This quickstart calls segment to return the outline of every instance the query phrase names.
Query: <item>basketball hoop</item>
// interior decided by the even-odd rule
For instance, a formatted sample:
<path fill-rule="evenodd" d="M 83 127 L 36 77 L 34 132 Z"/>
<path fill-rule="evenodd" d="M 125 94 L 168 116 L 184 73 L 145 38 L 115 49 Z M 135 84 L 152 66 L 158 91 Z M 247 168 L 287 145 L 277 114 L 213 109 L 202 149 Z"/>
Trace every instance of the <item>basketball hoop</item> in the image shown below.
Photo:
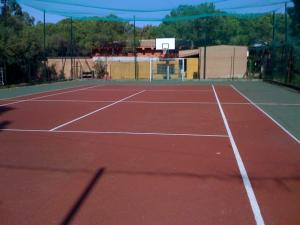
<path fill-rule="evenodd" d="M 175 50 L 175 38 L 157 38 L 156 41 L 156 50 L 160 50 L 162 52 L 160 58 L 164 59 L 169 58 L 169 51 L 171 50 Z"/>

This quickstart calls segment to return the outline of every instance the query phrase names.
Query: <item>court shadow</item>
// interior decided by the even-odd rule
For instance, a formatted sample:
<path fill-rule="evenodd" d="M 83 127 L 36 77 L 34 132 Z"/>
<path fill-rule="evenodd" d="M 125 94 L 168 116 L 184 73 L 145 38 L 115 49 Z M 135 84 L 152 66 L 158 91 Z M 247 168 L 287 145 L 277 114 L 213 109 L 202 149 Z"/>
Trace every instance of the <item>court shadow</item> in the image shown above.
<path fill-rule="evenodd" d="M 89 183 L 84 190 L 68 213 L 61 223 L 61 225 L 69 225 L 72 220 L 79 210 L 81 206 L 82 206 L 89 195 L 95 186 L 98 181 L 103 175 L 105 171 L 105 168 L 99 168 L 92 178 Z"/>
<path fill-rule="evenodd" d="M 66 174 L 79 173 L 91 174 L 95 171 L 91 169 L 82 168 L 76 169 L 78 168 L 60 168 L 41 166 L 29 166 L 17 165 L 0 163 L 0 168 L 16 170 L 22 170 L 33 171 L 44 172 L 49 173 L 47 172 L 60 173 L 64 173 Z"/>
<path fill-rule="evenodd" d="M 15 108 L 4 106 L 0 106 L 0 116 L 5 113 L 14 109 Z M 11 121 L 6 121 L 8 120 L 2 121 L 0 119 L 0 133 L 1 131 L 1 130 L 6 128 L 10 123 L 11 125 Z"/>
<path fill-rule="evenodd" d="M 204 174 L 189 172 L 177 172 L 155 171 L 137 171 L 115 170 L 109 170 L 105 173 L 110 174 L 114 174 L 132 176 L 143 176 L 148 177 L 146 176 L 159 177 L 170 178 L 193 179 L 205 181 L 206 180 L 212 179 L 224 182 L 236 182 L 240 183 L 243 177 L 239 173 L 235 174 L 219 174 L 221 175 L 213 174 Z M 275 187 L 287 192 L 293 192 L 296 190 L 290 187 L 290 183 L 296 183 L 300 184 L 300 174 L 295 174 L 288 176 L 253 176 L 249 178 L 255 184 L 257 188 L 264 189 L 271 187 Z"/>

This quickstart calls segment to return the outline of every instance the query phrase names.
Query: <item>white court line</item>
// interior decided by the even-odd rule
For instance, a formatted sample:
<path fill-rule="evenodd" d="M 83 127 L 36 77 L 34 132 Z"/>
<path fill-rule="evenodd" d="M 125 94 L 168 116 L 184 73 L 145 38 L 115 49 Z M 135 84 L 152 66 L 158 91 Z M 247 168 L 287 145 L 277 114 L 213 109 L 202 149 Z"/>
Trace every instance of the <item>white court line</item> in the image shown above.
<path fill-rule="evenodd" d="M 255 103 L 258 105 L 275 106 L 300 106 L 300 103 L 283 103 L 267 102 L 260 102 L 262 103 Z M 241 103 L 235 103 L 225 102 L 220 103 L 223 105 L 251 105 L 253 104 L 249 102 Z"/>
<path fill-rule="evenodd" d="M 212 85 L 216 100 L 218 104 L 219 110 L 221 114 L 225 127 L 227 131 L 234 155 L 237 162 L 238 166 L 243 182 L 245 188 L 247 193 L 248 197 L 255 219 L 257 225 L 265 225 L 264 220 L 261 214 L 261 213 L 256 197 L 249 178 L 245 167 L 240 154 L 238 148 L 236 144 L 230 128 L 226 117 L 221 104 L 219 100 L 218 96 L 214 87 L 214 85 Z"/>
<path fill-rule="evenodd" d="M 183 102 L 177 101 L 179 102 L 167 101 L 122 101 L 122 103 L 126 103 L 141 104 L 212 104 L 216 105 L 218 103 L 214 102 Z M 61 102 L 86 103 L 112 103 L 116 101 L 112 100 L 74 100 L 65 100 L 57 99 L 59 100 L 53 99 L 43 99 L 39 100 L 31 100 L 29 101 L 36 102 Z M 248 104 L 250 104 L 249 102 Z"/>
<path fill-rule="evenodd" d="M 123 101 L 130 98 L 142 93 L 146 91 L 144 90 L 141 91 L 136 93 L 121 99 L 110 104 L 100 108 L 96 110 L 82 116 L 74 119 L 70 121 L 60 125 L 51 129 L 50 131 L 54 131 L 60 128 L 77 121 L 82 119 L 95 113 L 110 107 Z"/>
<path fill-rule="evenodd" d="M 28 102 L 59 102 L 88 103 L 111 103 L 115 101 L 113 100 L 90 100 L 70 99 L 35 99 L 31 100 L 28 100 Z M 203 105 L 208 104 L 216 105 L 218 103 L 214 102 L 204 102 L 198 101 L 200 102 L 194 101 L 188 101 L 184 102 L 180 101 L 123 101 L 123 103 L 127 103 L 146 104 L 205 104 Z M 266 103 L 262 102 L 260 103 L 256 103 L 256 105 L 277 106 L 300 106 L 300 103 L 284 103 L 264 102 Z M 223 102 L 220 104 L 225 105 L 252 105 L 252 103 L 248 102 Z M 10 102 L 14 102 L 17 100 L 5 100 Z"/>
<path fill-rule="evenodd" d="M 41 96 L 28 99 L 21 100 L 8 103 L 2 104 L 1 103 L 0 107 L 3 106 L 11 105 L 30 101 L 40 99 L 47 97 L 49 97 L 59 95 L 69 93 L 80 91 L 90 89 L 95 87 L 99 85 L 94 85 L 92 86 L 91 86 L 83 88 L 67 91 L 57 93 Z"/>
<path fill-rule="evenodd" d="M 287 134 L 299 144 L 300 144 L 300 140 L 299 140 L 285 128 L 278 122 L 267 113 L 260 107 L 247 97 L 236 88 L 232 85 L 231 84 L 232 89 L 233 89 L 239 94 L 243 97 L 249 102 L 266 116 L 270 119 L 279 127 Z"/>
<path fill-rule="evenodd" d="M 259 102 L 255 104 L 259 105 L 263 105 L 274 106 L 300 106 L 300 103 L 283 103 L 267 102 L 263 103 L 265 102 Z M 253 104 L 249 102 L 248 104 Z"/>
<path fill-rule="evenodd" d="M 128 103 L 143 104 L 217 104 L 214 102 L 190 102 L 186 101 L 188 102 L 176 101 L 124 101 L 124 103 Z"/>
<path fill-rule="evenodd" d="M 212 91 L 208 89 L 198 90 L 181 89 L 148 89 L 144 88 L 142 89 L 148 92 L 210 92 Z M 102 92 L 109 91 L 107 92 L 116 91 L 140 91 L 137 89 L 116 89 L 118 88 L 112 89 L 107 89 L 109 88 L 105 89 L 106 88 L 102 89 L 95 89 L 90 91 L 94 91 L 97 92 L 97 91 Z"/>
<path fill-rule="evenodd" d="M 62 130 L 57 130 L 51 131 L 47 130 L 27 129 L 0 129 L 1 131 L 20 132 L 31 132 L 52 133 L 70 133 L 89 134 L 110 135 L 108 134 L 117 135 L 132 135 L 159 136 L 178 136 L 199 137 L 211 137 L 224 138 L 228 138 L 228 135 L 211 134 L 207 134 L 187 133 L 175 133 L 155 132 L 140 132 L 120 131 L 82 131 Z"/>
<path fill-rule="evenodd" d="M 148 93 L 148 91 L 151 92 L 211 92 L 211 90 L 209 89 L 197 90 L 181 89 L 164 89 L 158 90 L 160 89 L 156 90 L 152 89 L 153 90 L 149 89 L 145 89 L 147 90 Z"/>

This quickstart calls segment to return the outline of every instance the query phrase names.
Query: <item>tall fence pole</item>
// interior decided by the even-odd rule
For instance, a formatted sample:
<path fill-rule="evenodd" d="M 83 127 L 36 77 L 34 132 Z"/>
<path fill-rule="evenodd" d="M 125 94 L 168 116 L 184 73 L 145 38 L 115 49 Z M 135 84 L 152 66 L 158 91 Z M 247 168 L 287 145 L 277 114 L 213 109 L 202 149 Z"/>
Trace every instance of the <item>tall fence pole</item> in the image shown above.
<path fill-rule="evenodd" d="M 235 75 L 235 62 L 236 52 L 234 47 L 233 52 L 232 67 L 233 68 L 232 71 L 233 69 L 232 74 L 232 81 L 234 79 Z"/>
<path fill-rule="evenodd" d="M 201 54 L 202 56 L 201 47 L 199 47 L 198 50 L 198 55 L 199 53 L 198 60 L 198 78 L 200 81 L 201 77 L 201 65 L 202 61 Z"/>
<path fill-rule="evenodd" d="M 46 59 L 46 22 L 45 9 L 43 12 L 43 41 L 44 59 Z"/>
<path fill-rule="evenodd" d="M 73 80 L 73 20 L 71 16 L 70 21 L 70 52 L 71 68 L 71 77 Z"/>
<path fill-rule="evenodd" d="M 46 13 L 44 9 L 43 14 L 43 49 L 44 47 L 43 52 L 43 57 L 44 67 L 47 79 L 48 80 L 50 79 L 49 76 L 47 65 L 47 59 L 46 44 Z"/>
<path fill-rule="evenodd" d="M 275 11 L 273 11 L 272 18 L 272 44 L 274 44 L 275 40 L 275 26 L 276 20 L 275 15 L 276 17 Z"/>
<path fill-rule="evenodd" d="M 149 59 L 149 65 L 150 63 L 149 70 L 149 81 L 152 82 L 152 61 L 150 57 Z"/>
<path fill-rule="evenodd" d="M 2 15 L 4 15 L 4 19 L 5 18 L 7 10 L 7 0 L 2 0 L 1 3 L 3 4 L 2 9 Z"/>
<path fill-rule="evenodd" d="M 184 81 L 184 76 L 185 76 L 184 72 L 186 68 L 185 67 L 185 59 L 182 59 L 182 69 L 181 76 L 181 80 Z"/>
<path fill-rule="evenodd" d="M 289 61 L 289 55 L 288 38 L 288 21 L 287 6 L 287 2 L 285 2 L 285 51 L 286 67 L 286 73 L 285 82 L 288 83 L 290 79 Z"/>
<path fill-rule="evenodd" d="M 0 67 L 0 85 L 4 85 L 5 84 L 4 79 L 4 72 L 2 67 Z"/>
<path fill-rule="evenodd" d="M 207 57 L 206 59 L 207 55 L 207 23 L 205 26 L 205 31 L 204 36 L 205 34 L 204 47 L 204 58 L 203 73 L 203 79 L 206 79 L 206 65 Z M 206 19 L 205 22 L 207 22 Z"/>
<path fill-rule="evenodd" d="M 287 46 L 288 42 L 288 22 L 287 7 L 287 2 L 285 2 L 285 43 Z"/>
<path fill-rule="evenodd" d="M 207 55 L 207 51 L 206 40 L 206 36 L 205 34 L 205 39 L 204 52 L 204 56 L 203 71 L 203 78 L 205 81 L 206 77 L 206 63 L 207 59 L 206 61 L 207 57 L 206 59 Z"/>
<path fill-rule="evenodd" d="M 133 48 L 134 54 L 134 66 L 135 76 L 135 80 L 138 80 L 138 76 L 137 65 L 137 59 L 136 44 L 136 20 L 134 15 L 134 35 L 133 46 L 134 50 Z"/>

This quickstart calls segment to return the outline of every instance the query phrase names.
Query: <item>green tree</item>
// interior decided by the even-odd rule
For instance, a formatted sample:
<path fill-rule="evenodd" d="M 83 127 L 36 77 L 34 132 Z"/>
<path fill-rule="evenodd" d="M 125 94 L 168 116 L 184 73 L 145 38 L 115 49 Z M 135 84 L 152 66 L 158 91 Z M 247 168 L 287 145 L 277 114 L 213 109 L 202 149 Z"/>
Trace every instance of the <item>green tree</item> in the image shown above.
<path fill-rule="evenodd" d="M 35 34 L 34 25 L 33 27 L 34 19 L 26 13 L 22 11 L 21 7 L 15 1 L 10 0 L 7 5 L 2 11 L 0 18 L 0 66 L 4 67 L 6 70 L 7 79 L 8 83 L 27 82 L 37 77 L 33 77 L 38 69 L 40 54 L 41 56 L 41 50 L 38 39 Z"/>
<path fill-rule="evenodd" d="M 153 27 L 149 33 L 151 37 L 174 37 L 182 39 L 191 40 L 195 43 L 196 47 L 205 43 L 210 45 L 223 44 L 228 44 L 249 45 L 254 42 L 260 41 L 269 43 L 272 39 L 272 15 L 268 14 L 263 16 L 245 18 L 234 16 L 223 16 L 224 12 L 216 9 L 214 3 L 207 3 L 194 6 L 180 6 L 170 12 L 166 19 L 174 18 L 176 22 L 163 22 L 157 27 Z M 282 28 L 284 23 L 282 14 L 277 17 L 277 29 L 278 39 L 282 40 Z M 204 17 L 198 19 L 182 21 L 175 19 L 196 15 L 201 15 Z"/>
<path fill-rule="evenodd" d="M 290 16 L 292 20 L 291 25 L 292 30 L 292 34 L 299 39 L 300 39 L 299 35 L 300 31 L 300 0 L 293 0 L 294 4 L 294 7 L 290 8 L 289 13 Z"/>

